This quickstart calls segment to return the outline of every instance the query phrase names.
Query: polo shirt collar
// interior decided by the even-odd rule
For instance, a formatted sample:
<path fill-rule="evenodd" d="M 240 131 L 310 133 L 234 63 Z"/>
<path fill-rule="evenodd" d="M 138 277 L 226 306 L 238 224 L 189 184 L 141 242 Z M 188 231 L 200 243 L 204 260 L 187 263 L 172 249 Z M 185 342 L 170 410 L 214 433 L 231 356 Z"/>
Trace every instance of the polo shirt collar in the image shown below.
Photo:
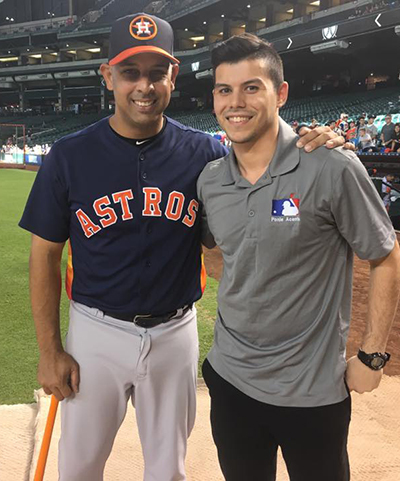
<path fill-rule="evenodd" d="M 295 146 L 298 138 L 291 128 L 283 119 L 279 117 L 279 130 L 276 150 L 264 176 L 267 176 L 269 172 L 271 177 L 279 176 L 291 171 L 299 164 L 300 158 L 300 150 Z M 235 183 L 240 185 L 242 180 L 244 180 L 239 171 L 236 158 L 236 157 L 232 148 L 227 156 L 227 160 L 222 185 L 231 185 Z"/>
<path fill-rule="evenodd" d="M 299 164 L 301 150 L 295 146 L 298 138 L 291 128 L 283 119 L 279 117 L 279 130 L 277 147 L 268 169 L 272 178 L 290 172 Z"/>

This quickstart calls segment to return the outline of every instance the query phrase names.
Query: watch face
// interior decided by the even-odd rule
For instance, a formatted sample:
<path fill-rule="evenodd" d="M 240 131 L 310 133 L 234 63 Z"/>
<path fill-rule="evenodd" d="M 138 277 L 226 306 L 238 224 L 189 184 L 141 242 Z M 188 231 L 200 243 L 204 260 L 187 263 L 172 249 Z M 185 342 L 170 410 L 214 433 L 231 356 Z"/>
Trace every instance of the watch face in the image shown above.
<path fill-rule="evenodd" d="M 371 360 L 371 367 L 375 369 L 379 369 L 379 368 L 383 367 L 384 363 L 384 361 L 383 359 L 379 357 L 376 357 Z"/>

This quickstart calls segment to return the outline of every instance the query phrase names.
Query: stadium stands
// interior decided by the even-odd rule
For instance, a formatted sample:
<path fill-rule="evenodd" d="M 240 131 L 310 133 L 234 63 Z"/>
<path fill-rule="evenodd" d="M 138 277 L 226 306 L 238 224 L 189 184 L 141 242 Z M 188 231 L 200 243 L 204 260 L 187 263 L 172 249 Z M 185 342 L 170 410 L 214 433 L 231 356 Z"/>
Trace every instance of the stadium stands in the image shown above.
<path fill-rule="evenodd" d="M 388 89 L 368 92 L 346 94 L 339 96 L 324 96 L 312 98 L 289 100 L 286 106 L 281 111 L 282 118 L 288 122 L 295 120 L 308 125 L 314 117 L 321 126 L 332 120 L 337 120 L 342 112 L 348 113 L 350 119 L 356 120 L 363 114 L 376 116 L 375 123 L 379 131 L 384 123 L 385 114 L 390 112 L 394 123 L 400 122 L 400 112 L 399 93 L 398 89 Z M 82 129 L 111 113 L 107 112 L 77 115 L 71 112 L 66 112 L 61 114 L 52 114 L 44 116 L 22 116 L 24 115 L 0 117 L 0 123 L 25 124 L 27 132 L 32 132 L 27 143 L 50 144 L 61 137 Z M 186 125 L 211 134 L 221 129 L 212 111 L 177 111 L 167 110 L 167 115 Z"/>
<path fill-rule="evenodd" d="M 132 0 L 110 0 L 101 10 L 101 16 L 97 19 L 96 24 L 111 24 L 115 19 L 132 13 Z M 144 10 L 145 7 L 149 4 L 149 0 L 135 0 L 135 10 L 139 12 Z"/>
<path fill-rule="evenodd" d="M 287 104 L 281 111 L 281 116 L 287 121 L 297 120 L 302 123 L 311 123 L 312 118 L 316 118 L 320 124 L 325 124 L 331 120 L 338 119 L 341 113 L 344 112 L 348 114 L 350 119 L 356 119 L 364 113 L 368 115 L 373 115 L 377 116 L 376 123 L 378 128 L 382 127 L 383 116 L 387 113 L 396 114 L 400 112 L 400 94 L 398 89 L 386 89 L 384 90 L 377 90 L 358 93 L 352 93 L 336 96 L 321 96 L 313 98 L 291 100 Z M 399 121 L 395 117 L 392 122 Z"/>

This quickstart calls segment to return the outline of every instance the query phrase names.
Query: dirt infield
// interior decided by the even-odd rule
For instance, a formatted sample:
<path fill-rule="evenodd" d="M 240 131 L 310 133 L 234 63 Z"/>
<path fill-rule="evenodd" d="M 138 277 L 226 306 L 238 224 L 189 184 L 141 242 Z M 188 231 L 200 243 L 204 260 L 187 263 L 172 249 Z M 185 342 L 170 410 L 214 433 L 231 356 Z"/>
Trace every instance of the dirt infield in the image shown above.
<path fill-rule="evenodd" d="M 347 346 L 347 353 L 348 357 L 354 356 L 358 350 L 359 346 L 364 330 L 367 308 L 369 273 L 369 263 L 356 258 L 355 260 L 353 286 L 352 318 Z M 391 353 L 392 358 L 385 368 L 385 375 L 400 375 L 400 307 L 397 312 L 393 328 L 390 335 L 388 344 L 387 351 Z M 210 250 L 204 248 L 206 269 L 209 276 L 219 280 L 222 272 L 222 257 L 218 248 Z M 398 232 L 398 239 L 400 242 L 400 235 Z"/>

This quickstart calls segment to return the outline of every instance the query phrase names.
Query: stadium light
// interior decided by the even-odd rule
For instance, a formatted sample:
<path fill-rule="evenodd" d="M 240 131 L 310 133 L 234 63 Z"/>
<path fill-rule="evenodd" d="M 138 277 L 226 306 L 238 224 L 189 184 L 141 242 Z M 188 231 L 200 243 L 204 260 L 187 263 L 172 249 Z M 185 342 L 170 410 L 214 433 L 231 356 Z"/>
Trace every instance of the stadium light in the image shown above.
<path fill-rule="evenodd" d="M 188 30 L 188 28 L 185 28 L 185 32 L 189 31 Z"/>
<path fill-rule="evenodd" d="M 251 5 L 249 4 L 248 3 L 247 8 L 251 8 Z"/>
<path fill-rule="evenodd" d="M 17 61 L 18 61 L 18 57 L 0 57 L 0 63 L 10 62 Z"/>
<path fill-rule="evenodd" d="M 221 14 L 221 18 L 224 18 L 226 16 L 223 14 Z"/>
<path fill-rule="evenodd" d="M 315 54 L 322 53 L 330 52 L 345 49 L 347 49 L 349 46 L 348 42 L 343 40 L 335 40 L 327 42 L 321 44 L 313 45 L 310 47 L 310 51 Z"/>
<path fill-rule="evenodd" d="M 208 23 L 205 21 L 202 23 L 205 25 Z"/>

